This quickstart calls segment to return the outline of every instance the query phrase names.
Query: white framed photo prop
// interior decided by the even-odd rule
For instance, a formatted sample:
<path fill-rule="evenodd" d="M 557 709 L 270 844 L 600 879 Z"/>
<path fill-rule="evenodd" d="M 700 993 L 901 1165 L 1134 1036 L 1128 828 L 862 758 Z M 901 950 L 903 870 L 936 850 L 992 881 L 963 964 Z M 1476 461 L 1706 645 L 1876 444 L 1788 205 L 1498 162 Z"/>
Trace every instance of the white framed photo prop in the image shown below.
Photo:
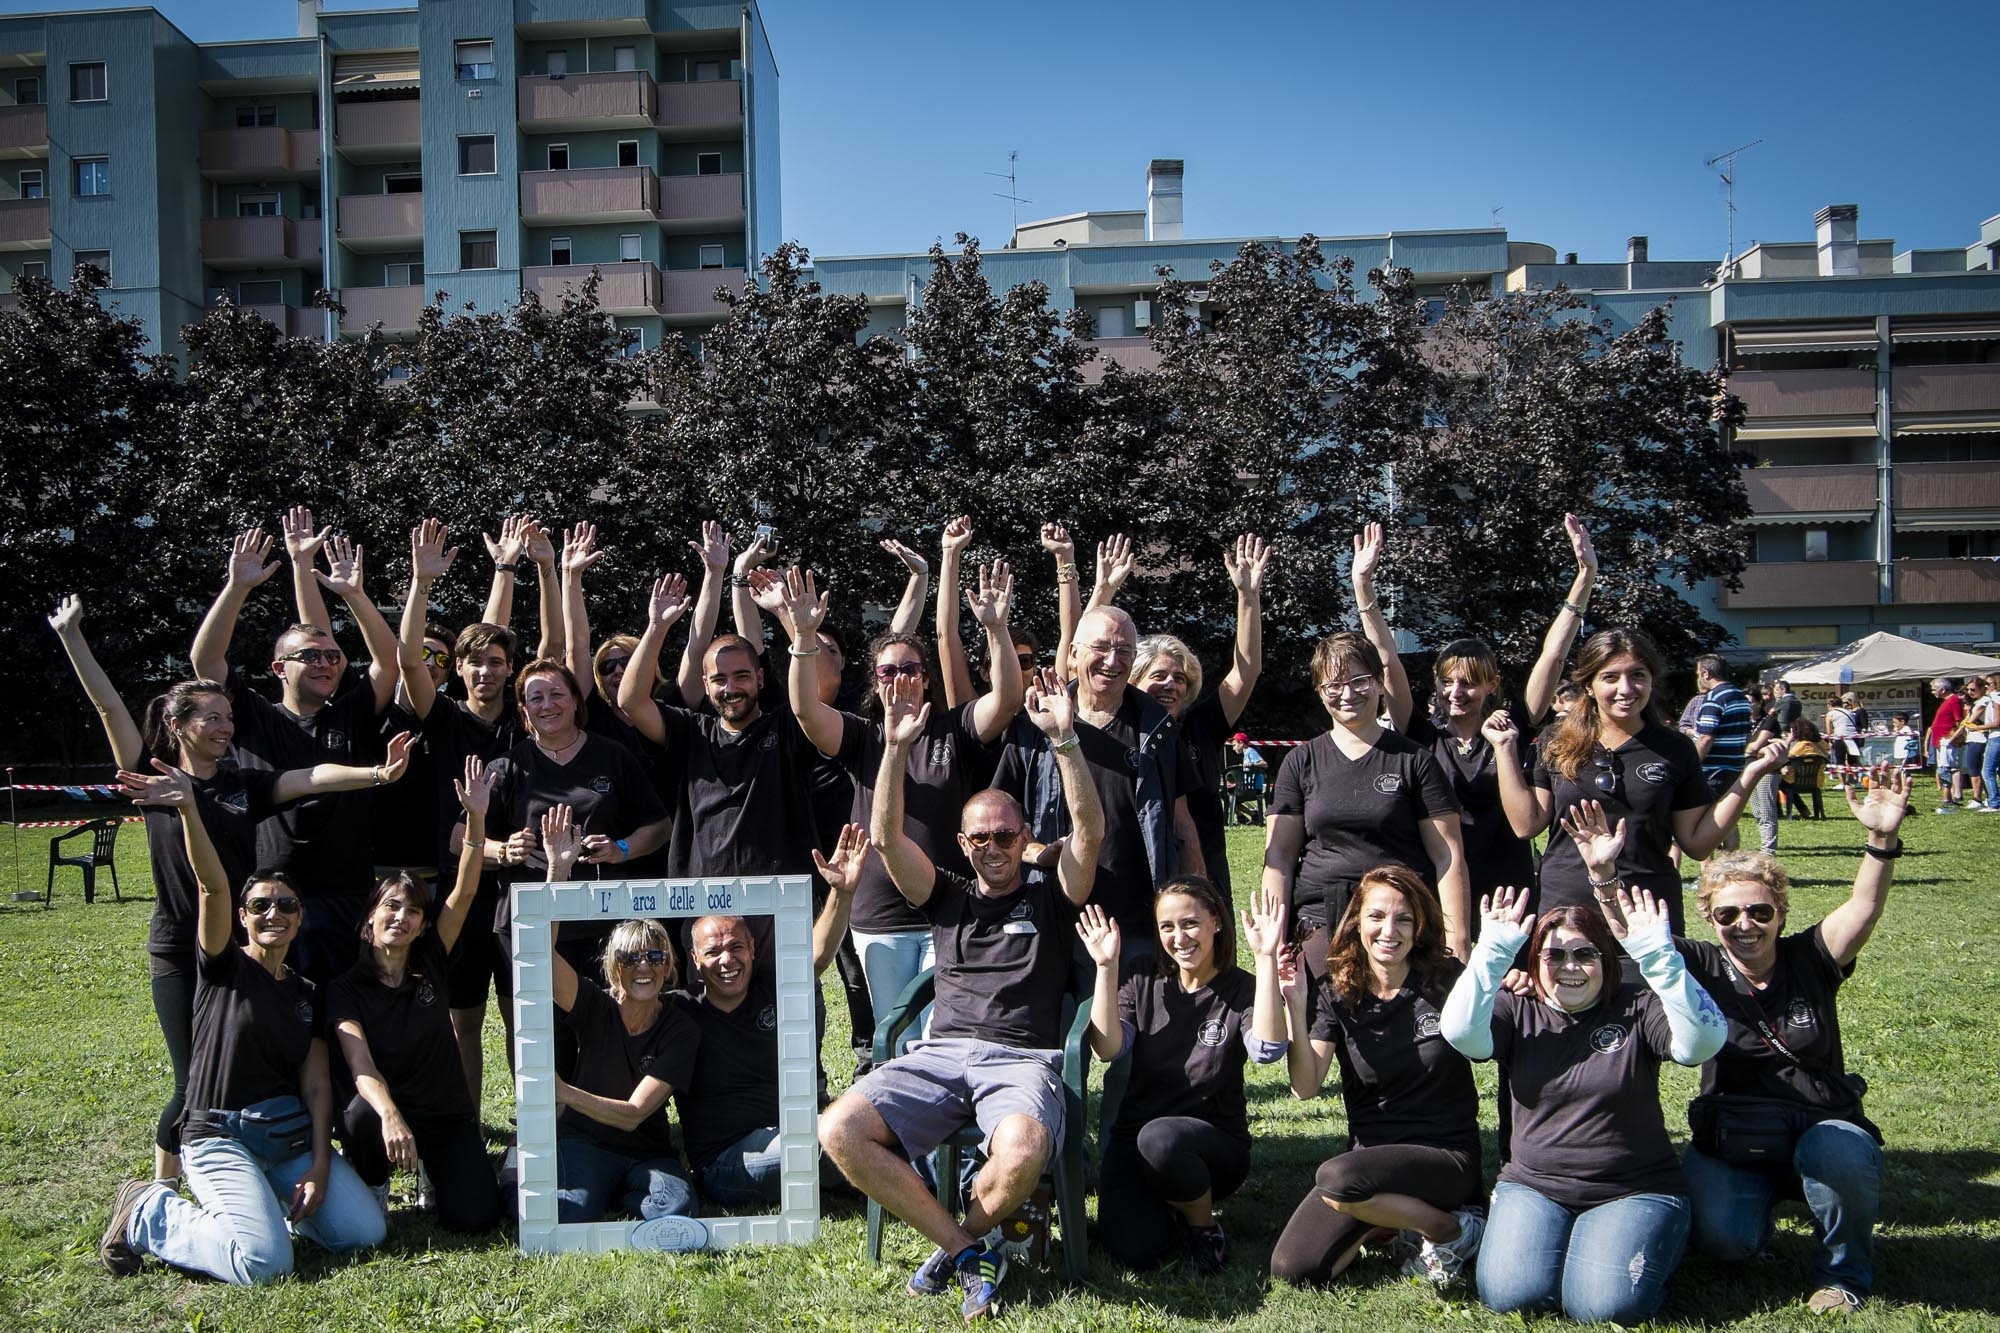
<path fill-rule="evenodd" d="M 513 892 L 519 1246 L 526 1253 L 636 1249 L 687 1251 L 750 1244 L 805 1244 L 816 1238 L 819 1212 L 814 975 L 812 964 L 812 894 L 810 877 L 794 875 L 757 878 L 686 880 L 600 880 L 515 885 Z M 612 922 L 641 917 L 670 922 L 719 913 L 771 918 L 778 1011 L 781 1181 L 780 1206 L 774 1214 L 562 1224 L 558 1220 L 557 1112 L 554 1080 L 553 923 L 573 921 Z"/>

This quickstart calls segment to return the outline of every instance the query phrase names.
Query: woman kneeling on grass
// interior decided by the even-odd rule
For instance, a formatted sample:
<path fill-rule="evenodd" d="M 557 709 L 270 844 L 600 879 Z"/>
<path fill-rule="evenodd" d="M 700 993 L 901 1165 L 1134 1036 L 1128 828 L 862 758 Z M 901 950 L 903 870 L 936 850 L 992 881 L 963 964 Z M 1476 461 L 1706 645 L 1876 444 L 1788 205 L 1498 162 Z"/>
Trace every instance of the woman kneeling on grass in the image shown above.
<path fill-rule="evenodd" d="M 1848 788 L 1849 808 L 1868 835 L 1850 896 L 1813 927 L 1785 936 L 1789 878 L 1776 859 L 1758 852 L 1731 853 L 1708 861 L 1698 885 L 1697 903 L 1720 943 L 1679 941 L 1690 972 L 1719 999 L 1729 1019 L 1727 1043 L 1703 1071 L 1702 1095 L 1689 1109 L 1693 1140 L 1684 1164 L 1695 1198 L 1693 1244 L 1703 1253 L 1720 1259 L 1747 1260 L 1760 1252 L 1770 1237 L 1772 1209 L 1781 1198 L 1801 1198 L 1812 1216 L 1816 1238 L 1809 1309 L 1842 1314 L 1859 1307 L 1872 1288 L 1873 1247 L 1882 1173 L 1881 1132 L 1861 1111 L 1862 1081 L 1844 1070 L 1836 996 L 1881 916 L 1901 842 L 1896 834 L 1907 810 L 1909 780 L 1900 766 L 1876 766 L 1865 793 Z"/>
<path fill-rule="evenodd" d="M 1662 1059 L 1698 1066 L 1722 1047 L 1728 1026 L 1711 998 L 1688 973 L 1669 933 L 1667 909 L 1643 888 L 1629 895 L 1621 884 L 1615 890 L 1623 919 L 1613 927 L 1597 909 L 1560 907 L 1542 915 L 1529 941 L 1525 931 L 1527 893 L 1504 888 L 1481 902 L 1485 923 L 1472 961 L 1454 986 L 1442 1014 L 1444 1036 L 1474 1060 L 1497 1059 L 1508 1075 L 1513 1118 L 1512 1153 L 1493 1192 L 1477 1272 L 1478 1299 L 1494 1311 L 1554 1312 L 1581 1322 L 1641 1323 L 1655 1315 L 1686 1247 L 1690 1224 L 1689 1187 L 1667 1135 L 1657 1085 Z M 1505 993 L 1500 984 L 1524 941 L 1529 943 L 1533 995 Z M 1616 838 L 1586 838 L 1574 822 L 1570 830 L 1591 865 L 1616 862 Z M 1613 953 L 1614 934 L 1645 977 L 1646 987 L 1622 985 Z"/>
<path fill-rule="evenodd" d="M 379 1244 L 387 1229 L 382 1209 L 345 1160 L 331 1153 L 332 1095 L 320 1000 L 314 987 L 286 966 L 285 958 L 300 929 L 303 904 L 291 880 L 276 872 L 254 872 L 244 888 L 238 918 L 248 937 L 240 948 L 232 943 L 228 885 L 201 818 L 191 777 L 155 763 L 176 778 L 173 788 L 148 797 L 178 807 L 199 893 L 194 1041 L 182 1131 L 182 1163 L 197 1204 L 158 1180 L 121 1184 L 99 1256 L 115 1277 L 136 1273 L 149 1253 L 176 1267 L 244 1286 L 267 1282 L 292 1272 L 294 1233 L 337 1252 Z"/>
<path fill-rule="evenodd" d="M 465 812 L 466 836 L 452 890 L 439 912 L 425 883 L 403 871 L 380 881 L 365 913 L 362 934 L 368 951 L 327 989 L 329 1016 L 358 1091 L 343 1112 L 345 1157 L 385 1205 L 390 1171 L 424 1166 L 434 1193 L 439 1224 L 451 1232 L 474 1233 L 490 1229 L 498 1219 L 501 1194 L 482 1139 L 478 1114 L 458 1062 L 446 993 L 447 956 L 456 942 L 480 885 L 485 818 L 494 772 L 469 755 L 456 795 Z"/>
<path fill-rule="evenodd" d="M 1480 1165 L 1476 1091 L 1469 1063 L 1441 1035 L 1439 1011 L 1461 966 L 1446 952 L 1441 908 L 1424 879 L 1404 866 L 1382 866 L 1365 874 L 1334 936 L 1326 978 L 1315 982 L 1302 967 L 1287 978 L 1291 1090 L 1301 1100 L 1317 1096 L 1331 1063 L 1338 1058 L 1351 1147 L 1320 1166 L 1315 1185 L 1298 1207 L 1273 1248 L 1271 1274 L 1294 1284 L 1328 1283 L 1353 1263 L 1365 1241 L 1400 1233 L 1404 1272 L 1444 1285 L 1458 1277 L 1480 1243 L 1480 1220 L 1463 1208 L 1479 1195 Z"/>

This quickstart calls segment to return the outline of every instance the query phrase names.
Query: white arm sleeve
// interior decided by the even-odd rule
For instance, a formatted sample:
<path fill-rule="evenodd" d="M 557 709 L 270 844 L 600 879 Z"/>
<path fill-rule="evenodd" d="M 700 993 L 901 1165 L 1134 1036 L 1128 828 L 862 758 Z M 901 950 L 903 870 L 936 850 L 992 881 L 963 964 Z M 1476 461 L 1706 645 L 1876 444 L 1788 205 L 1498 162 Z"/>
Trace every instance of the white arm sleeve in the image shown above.
<path fill-rule="evenodd" d="M 1478 940 L 1471 960 L 1454 985 L 1440 1015 L 1441 1033 L 1453 1048 L 1473 1061 L 1490 1060 L 1494 1049 L 1491 1028 L 1492 1012 L 1500 985 L 1509 965 L 1529 936 L 1514 923 L 1488 923 Z"/>
<path fill-rule="evenodd" d="M 1660 999 L 1669 1026 L 1671 1058 L 1682 1065 L 1697 1066 L 1712 1058 L 1724 1045 L 1728 1031 L 1727 1020 L 1713 999 L 1688 971 L 1664 922 L 1640 934 L 1630 935 L 1622 942 L 1626 953 L 1634 960 L 1647 983 Z"/>

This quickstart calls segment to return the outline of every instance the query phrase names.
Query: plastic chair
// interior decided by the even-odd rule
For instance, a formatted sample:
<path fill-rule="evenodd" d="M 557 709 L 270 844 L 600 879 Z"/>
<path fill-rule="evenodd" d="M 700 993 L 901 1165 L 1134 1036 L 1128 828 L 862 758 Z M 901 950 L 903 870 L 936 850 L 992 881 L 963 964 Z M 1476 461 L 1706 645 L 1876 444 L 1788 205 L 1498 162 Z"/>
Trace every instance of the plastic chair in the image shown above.
<path fill-rule="evenodd" d="M 1066 1277 L 1074 1285 L 1088 1279 L 1085 1146 L 1090 1054 L 1088 1043 L 1089 1005 L 1078 1005 L 1074 996 L 1064 997 L 1065 1034 L 1063 1048 L 1062 1080 L 1065 1091 L 1065 1133 L 1041 1179 L 1051 1184 L 1060 1225 Z M 873 1056 L 877 1067 L 890 1061 L 902 1038 L 935 996 L 935 968 L 915 977 L 876 1028 Z M 938 1202 L 955 1214 L 961 1153 L 977 1149 L 984 1139 L 977 1123 L 970 1123 L 940 1144 L 932 1156 Z M 866 1212 L 865 1256 L 872 1262 L 880 1264 L 885 1213 L 880 1203 L 870 1197 Z M 1110 1067 L 1115 1071 L 1129 1062 L 1123 1056 Z"/>
<path fill-rule="evenodd" d="M 1245 814 L 1253 816 L 1248 822 L 1260 825 L 1265 822 L 1268 796 L 1264 786 L 1267 769 L 1263 766 L 1231 765 L 1222 772 L 1222 794 L 1225 811 L 1225 822 L 1232 825 L 1245 822 Z"/>
<path fill-rule="evenodd" d="M 116 902 L 123 900 L 115 863 L 115 846 L 123 819 L 110 817 L 91 821 L 52 840 L 49 846 L 49 860 L 44 902 L 46 907 L 52 906 L 53 878 L 58 867 L 69 866 L 81 869 L 84 876 L 84 897 L 86 904 L 95 902 L 95 871 L 99 865 L 109 868 Z M 86 837 L 92 839 L 90 850 L 77 854 L 63 855 L 64 844 Z"/>

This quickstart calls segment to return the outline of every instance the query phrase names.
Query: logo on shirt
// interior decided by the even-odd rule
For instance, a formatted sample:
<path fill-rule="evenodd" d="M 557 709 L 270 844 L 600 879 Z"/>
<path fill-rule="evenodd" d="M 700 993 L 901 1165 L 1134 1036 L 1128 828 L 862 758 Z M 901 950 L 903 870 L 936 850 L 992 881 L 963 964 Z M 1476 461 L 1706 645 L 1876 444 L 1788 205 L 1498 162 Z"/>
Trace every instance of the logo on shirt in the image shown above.
<path fill-rule="evenodd" d="M 649 1053 L 640 1057 L 638 1061 L 638 1066 L 641 1071 L 649 1073 L 654 1063 L 655 1056 Z"/>
<path fill-rule="evenodd" d="M 601 795 L 610 794 L 613 783 L 609 777 L 601 775 L 592 779 L 591 786 L 593 791 Z"/>
<path fill-rule="evenodd" d="M 1639 778 L 1652 785 L 1666 785 L 1672 780 L 1669 766 L 1663 762 L 1651 761 L 1637 766 L 1635 772 Z"/>
<path fill-rule="evenodd" d="M 1599 1027 L 1591 1033 L 1590 1040 L 1593 1049 L 1600 1053 L 1614 1053 L 1623 1047 L 1629 1037 L 1629 1030 L 1624 1024 L 1608 1023 Z"/>
<path fill-rule="evenodd" d="M 1201 1024 L 1198 1033 L 1199 1044 L 1210 1047 L 1221 1047 L 1226 1039 L 1228 1026 L 1224 1020 L 1212 1018 Z"/>
<path fill-rule="evenodd" d="M 1419 1039 L 1431 1038 L 1439 1036 L 1441 1031 L 1439 1016 L 1434 1012 L 1424 1012 L 1418 1016 L 1416 1023 L 1416 1033 Z"/>
<path fill-rule="evenodd" d="M 306 999 L 301 999 L 296 1003 L 295 1012 L 300 1022 L 309 1025 L 313 1022 L 313 1010 L 310 1001 Z"/>
<path fill-rule="evenodd" d="M 1787 1010 L 1786 1019 L 1787 1026 L 1801 1028 L 1811 1028 L 1815 1026 L 1815 1018 L 1810 1004 L 1801 996 L 1792 1000 Z"/>
<path fill-rule="evenodd" d="M 756 1021 L 759 1031 L 774 1031 L 777 1025 L 777 1015 L 775 1005 L 765 1005 L 758 1014 Z"/>
<path fill-rule="evenodd" d="M 247 814 L 249 807 L 249 800 L 246 792 L 236 791 L 216 798 L 217 805 L 238 814 Z"/>
<path fill-rule="evenodd" d="M 1008 914 L 1008 920 L 1024 920 L 1030 917 L 1032 913 L 1032 904 L 1025 897 L 1016 902 Z"/>
<path fill-rule="evenodd" d="M 426 978 L 419 985 L 415 993 L 415 999 L 419 1005 L 428 1007 L 434 1005 L 436 998 L 436 993 L 430 981 Z"/>
<path fill-rule="evenodd" d="M 1392 773 L 1384 773 L 1376 776 L 1373 781 L 1373 786 L 1379 793 L 1387 795 L 1397 795 L 1404 789 L 1404 779 L 1400 774 Z"/>
<path fill-rule="evenodd" d="M 329 729 L 320 733 L 320 741 L 323 749 L 337 751 L 346 751 L 349 747 L 349 739 L 345 733 L 337 729 Z"/>

